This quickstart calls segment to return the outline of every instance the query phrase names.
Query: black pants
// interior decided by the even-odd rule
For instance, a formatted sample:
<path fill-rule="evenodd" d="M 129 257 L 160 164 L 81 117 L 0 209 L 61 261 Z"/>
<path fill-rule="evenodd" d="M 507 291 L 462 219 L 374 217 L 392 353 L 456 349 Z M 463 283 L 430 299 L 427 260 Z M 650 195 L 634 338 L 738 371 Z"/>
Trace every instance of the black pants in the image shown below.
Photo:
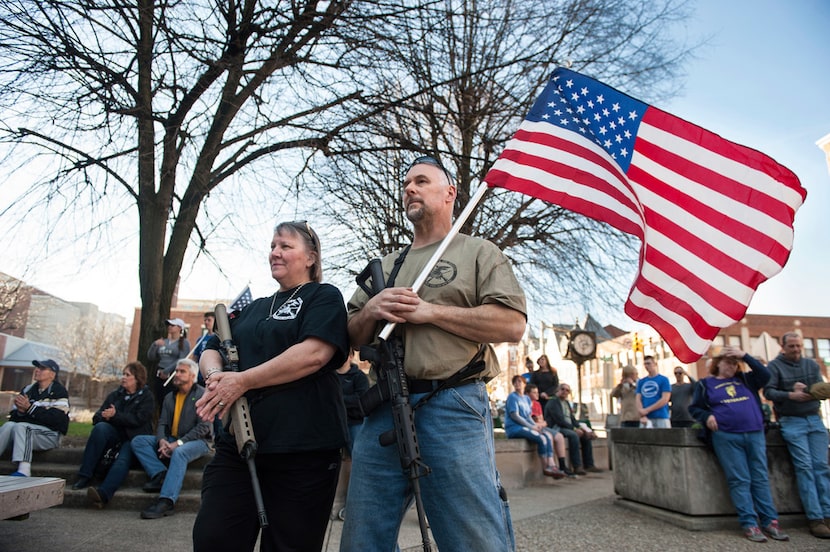
<path fill-rule="evenodd" d="M 340 450 L 278 454 L 257 454 L 256 459 L 257 471 L 269 524 L 262 534 L 260 550 L 264 552 L 317 551 L 321 550 L 337 486 L 340 464 Z M 242 460 L 234 447 L 221 441 L 214 458 L 204 471 L 202 484 L 201 505 L 193 529 L 194 552 L 253 550 L 259 531 L 258 518 L 247 463 Z"/>
<path fill-rule="evenodd" d="M 594 467 L 594 463 L 592 447 L 592 442 L 585 434 L 581 437 L 572 429 L 559 427 L 559 431 L 568 442 L 568 450 L 572 468 L 576 469 L 582 466 L 586 468 L 590 467 Z M 580 447 L 581 449 L 581 457 L 580 454 Z"/>

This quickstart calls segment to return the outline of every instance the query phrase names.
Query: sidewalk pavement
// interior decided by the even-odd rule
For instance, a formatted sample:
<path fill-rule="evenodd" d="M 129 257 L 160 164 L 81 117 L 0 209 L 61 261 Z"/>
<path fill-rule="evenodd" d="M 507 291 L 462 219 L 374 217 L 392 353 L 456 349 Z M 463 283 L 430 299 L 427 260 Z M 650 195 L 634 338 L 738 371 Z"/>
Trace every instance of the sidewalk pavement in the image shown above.
<path fill-rule="evenodd" d="M 804 526 L 783 525 L 783 529 L 791 535 L 791 542 L 751 543 L 743 538 L 736 521 L 733 529 L 709 531 L 689 531 L 634 510 L 620 507 L 614 494 L 612 472 L 607 472 L 508 491 L 518 552 L 541 552 L 563 550 L 570 552 L 623 552 L 629 550 L 640 552 L 676 550 L 700 552 L 780 550 L 796 550 L 803 552 L 830 550 L 830 542 L 813 538 Z M 0 552 L 113 552 L 142 552 L 159 549 L 167 552 L 192 550 L 191 534 L 195 513 L 181 513 L 157 520 L 141 520 L 138 512 L 54 507 L 33 513 L 25 521 L 0 521 Z M 403 552 L 416 552 L 422 550 L 416 515 L 412 509 L 404 520 L 399 540 Z M 332 520 L 324 547 L 325 551 L 338 551 L 342 522 Z"/>

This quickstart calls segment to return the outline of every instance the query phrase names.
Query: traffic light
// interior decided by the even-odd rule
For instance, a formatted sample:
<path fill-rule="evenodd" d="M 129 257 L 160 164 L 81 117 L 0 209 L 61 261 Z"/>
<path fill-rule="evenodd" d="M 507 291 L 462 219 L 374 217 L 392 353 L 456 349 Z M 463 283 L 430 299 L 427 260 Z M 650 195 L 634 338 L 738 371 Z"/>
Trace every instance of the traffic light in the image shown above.
<path fill-rule="evenodd" d="M 644 350 L 642 341 L 638 334 L 639 333 L 634 333 L 632 344 L 632 350 L 635 352 L 643 352 Z"/>

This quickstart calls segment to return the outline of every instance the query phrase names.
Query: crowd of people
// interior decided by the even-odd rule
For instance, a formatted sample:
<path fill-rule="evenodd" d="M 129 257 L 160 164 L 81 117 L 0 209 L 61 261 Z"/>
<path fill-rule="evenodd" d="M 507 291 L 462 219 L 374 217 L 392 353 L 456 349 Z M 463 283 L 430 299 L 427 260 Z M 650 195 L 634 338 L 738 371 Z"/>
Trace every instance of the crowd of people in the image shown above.
<path fill-rule="evenodd" d="M 505 255 L 488 241 L 458 234 L 429 271 L 423 270 L 451 229 L 457 191 L 451 174 L 436 158 L 423 155 L 409 165 L 401 189 L 405 214 L 413 228 L 413 243 L 379 261 L 383 280 L 369 289 L 360 286 L 346 302 L 337 287 L 323 283 L 321 239 L 307 221 L 280 222 L 274 229 L 267 261 L 278 291 L 229 314 L 229 336 L 216 335 L 214 313 L 205 313 L 205 331 L 192 350 L 179 317 L 166 320 L 167 335 L 153 342 L 147 354 L 152 370 L 135 360 L 124 367 L 120 386 L 106 397 L 97 412 L 72 489 L 86 489 L 89 503 L 102 509 L 110 502 L 132 466 L 141 466 L 148 477 L 143 489 L 159 496 L 140 516 L 153 520 L 173 514 L 189 462 L 212 455 L 203 472 L 200 508 L 192 531 L 195 551 L 251 550 L 259 538 L 262 550 L 320 550 L 328 524 L 344 453 L 353 459 L 340 550 L 394 550 L 404 515 L 415 501 L 440 550 L 515 550 L 507 498 L 496 469 L 492 416 L 486 383 L 500 371 L 490 343 L 520 342 L 526 328 L 526 298 Z M 782 353 L 767 365 L 731 346 L 712 354 L 709 376 L 697 381 L 682 367 L 675 368 L 675 385 L 659 372 L 655 358 L 644 356 L 645 376 L 629 365 L 611 395 L 619 400 L 621 427 L 658 428 L 702 426 L 722 467 L 741 526 L 750 541 L 785 540 L 770 493 L 760 392 L 772 403 L 794 465 L 801 500 L 813 535 L 830 539 L 830 471 L 827 463 L 828 435 L 819 415 L 819 365 L 801 355 L 801 336 L 790 332 L 782 337 Z M 556 479 L 575 478 L 600 471 L 593 459 L 594 430 L 570 401 L 571 385 L 563 382 L 545 354 L 535 362 L 526 358 L 527 373 L 512 379 L 513 391 L 506 400 L 504 426 L 507 437 L 527 439 L 537 445 L 543 475 Z M 61 367 L 53 360 L 34 361 L 34 381 L 15 398 L 10 420 L 0 427 L 0 454 L 13 442 L 14 476 L 31 476 L 32 451 L 55 448 L 68 427 L 68 392 L 56 379 Z M 380 388 L 378 382 L 394 376 L 373 373 L 374 387 L 352 360 L 355 348 L 376 345 L 383 329 L 405 354 L 374 369 L 402 368 L 407 380 Z M 226 370 L 228 337 L 238 351 L 238 371 Z M 406 458 L 401 440 L 415 440 L 414 457 Z M 257 441 L 254 451 L 244 445 L 245 431 Z M 428 276 L 420 289 L 411 288 L 422 272 Z M 408 393 L 409 410 L 396 401 Z"/>
<path fill-rule="evenodd" d="M 820 400 L 830 397 L 818 364 L 802 355 L 803 339 L 797 332 L 787 332 L 781 338 L 781 353 L 767 364 L 734 346 L 713 347 L 708 355 L 708 376 L 698 381 L 681 366 L 674 368 L 676 384 L 669 384 L 668 378 L 658 373 L 655 359 L 646 354 L 643 364 L 647 375 L 639 379 L 633 366 L 624 366 L 621 380 L 610 395 L 619 400 L 619 426 L 630 428 L 699 428 L 698 436 L 711 447 L 719 463 L 744 534 L 749 541 L 789 540 L 788 535 L 781 530 L 770 486 L 765 434 L 771 423 L 769 410 L 774 414 L 791 459 L 801 501 L 811 534 L 822 539 L 830 539 L 830 469 L 828 465 L 828 433 L 820 415 Z M 761 396 L 773 405 L 766 408 Z"/>

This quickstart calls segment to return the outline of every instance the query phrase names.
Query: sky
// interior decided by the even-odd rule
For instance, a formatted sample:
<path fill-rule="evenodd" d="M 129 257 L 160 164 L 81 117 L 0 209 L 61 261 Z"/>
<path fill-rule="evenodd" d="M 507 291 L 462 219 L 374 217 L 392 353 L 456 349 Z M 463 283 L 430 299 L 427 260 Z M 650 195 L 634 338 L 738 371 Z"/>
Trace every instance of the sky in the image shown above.
<path fill-rule="evenodd" d="M 807 192 L 807 199 L 796 214 L 793 251 L 787 264 L 781 272 L 760 286 L 747 311 L 754 314 L 830 316 L 830 296 L 826 284 L 830 269 L 827 241 L 830 236 L 827 223 L 827 209 L 830 204 L 830 174 L 824 154 L 814 142 L 830 133 L 830 3 L 823 0 L 705 0 L 700 2 L 693 28 L 714 36 L 689 67 L 687 84 L 683 95 L 666 105 L 664 109 L 734 141 L 762 151 L 794 172 Z"/>
<path fill-rule="evenodd" d="M 782 272 L 760 286 L 747 311 L 756 314 L 830 316 L 830 294 L 825 286 L 830 267 L 827 243 L 830 235 L 825 221 L 830 200 L 830 175 L 825 157 L 815 142 L 830 132 L 830 1 L 818 0 L 700 0 L 684 34 L 692 40 L 706 36 L 710 38 L 686 67 L 686 82 L 681 94 L 667 103 L 654 105 L 733 141 L 762 151 L 793 171 L 807 190 L 807 200 L 796 215 L 794 247 L 789 261 Z M 17 238 L 7 233 L 0 240 L 5 255 L 0 257 L 0 269 L 65 300 L 96 303 L 102 311 L 118 313 L 131 321 L 134 309 L 140 305 L 136 246 L 127 242 L 129 232 L 115 232 L 117 253 L 103 258 L 94 244 L 86 244 L 78 251 L 56 251 L 48 259 L 25 271 L 23 260 L 10 253 Z M 275 290 L 266 261 L 271 222 L 251 230 L 262 238 L 262 250 L 245 252 L 248 266 L 228 268 L 228 275 L 219 275 L 208 262 L 184 267 L 179 290 L 179 298 L 230 300 L 250 282 L 254 297 L 268 295 Z M 600 321 L 634 331 L 638 325 L 624 316 L 621 303 L 618 312 L 603 313 Z M 556 322 L 571 320 L 585 313 L 562 313 Z M 353 287 L 343 287 L 346 297 Z M 225 266 L 239 264 L 230 259 Z"/>

